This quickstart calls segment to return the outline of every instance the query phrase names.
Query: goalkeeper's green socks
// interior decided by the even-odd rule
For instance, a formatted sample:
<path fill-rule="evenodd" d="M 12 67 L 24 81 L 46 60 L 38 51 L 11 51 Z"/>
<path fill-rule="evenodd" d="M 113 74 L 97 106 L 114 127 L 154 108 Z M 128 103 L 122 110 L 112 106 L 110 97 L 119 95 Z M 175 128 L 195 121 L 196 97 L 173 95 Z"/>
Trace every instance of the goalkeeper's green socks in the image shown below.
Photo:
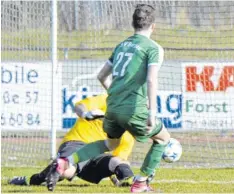
<path fill-rule="evenodd" d="M 85 161 L 101 154 L 110 150 L 106 147 L 104 139 L 99 141 L 95 141 L 97 142 L 90 143 L 84 146 L 67 158 L 69 162 L 69 163 L 73 164 L 77 164 L 79 162 Z"/>

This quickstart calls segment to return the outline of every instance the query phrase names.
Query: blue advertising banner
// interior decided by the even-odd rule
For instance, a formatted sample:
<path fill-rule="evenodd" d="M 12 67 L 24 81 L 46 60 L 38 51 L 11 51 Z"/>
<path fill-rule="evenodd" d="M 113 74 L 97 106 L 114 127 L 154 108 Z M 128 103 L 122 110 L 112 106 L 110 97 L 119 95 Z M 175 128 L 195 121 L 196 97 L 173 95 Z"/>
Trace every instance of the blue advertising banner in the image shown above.
<path fill-rule="evenodd" d="M 157 98 L 157 106 L 158 118 L 160 118 L 168 129 L 172 128 L 174 129 L 183 127 L 182 126 L 182 97 L 181 93 L 177 92 L 173 92 L 159 91 Z M 83 86 L 81 87 L 80 87 L 78 91 L 72 92 L 68 92 L 67 88 L 63 88 L 63 93 L 62 91 L 63 99 L 63 129 L 67 129 L 71 128 L 74 124 L 77 118 L 77 117 L 73 111 L 76 102 L 85 98 L 89 96 L 97 95 L 97 93 L 94 93 L 90 91 L 89 87 Z"/>

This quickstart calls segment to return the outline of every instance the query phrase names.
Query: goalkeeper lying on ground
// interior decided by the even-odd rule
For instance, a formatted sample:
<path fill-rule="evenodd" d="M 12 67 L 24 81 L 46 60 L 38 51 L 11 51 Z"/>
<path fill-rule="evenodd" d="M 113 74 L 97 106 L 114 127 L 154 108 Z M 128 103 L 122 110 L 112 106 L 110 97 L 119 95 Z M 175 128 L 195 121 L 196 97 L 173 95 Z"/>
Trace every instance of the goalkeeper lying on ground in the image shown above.
<path fill-rule="evenodd" d="M 122 186 L 127 185 L 132 180 L 133 174 L 127 161 L 127 159 L 131 152 L 134 144 L 134 139 L 131 134 L 126 131 L 122 138 L 119 146 L 111 153 L 107 153 L 103 154 L 84 162 L 78 164 L 76 170 L 73 166 L 68 169 L 65 176 L 69 181 L 76 175 L 80 178 L 89 182 L 98 184 L 103 178 L 110 177 L 115 175 L 114 179 L 110 179 L 118 186 Z M 57 157 L 67 157 L 77 150 L 77 149 L 81 148 L 84 144 L 106 139 L 107 137 L 102 128 L 103 123 L 102 119 L 106 110 L 106 99 L 107 95 L 104 94 L 93 97 L 87 98 L 75 104 L 75 112 L 80 118 L 78 119 L 73 127 L 65 136 L 58 150 Z M 28 180 L 26 176 L 16 177 L 9 181 L 10 184 L 19 185 L 40 185 L 46 181 L 46 177 L 50 168 L 51 163 L 41 172 L 37 174 L 32 175 Z M 60 180 L 61 180 L 65 177 L 61 177 Z"/>

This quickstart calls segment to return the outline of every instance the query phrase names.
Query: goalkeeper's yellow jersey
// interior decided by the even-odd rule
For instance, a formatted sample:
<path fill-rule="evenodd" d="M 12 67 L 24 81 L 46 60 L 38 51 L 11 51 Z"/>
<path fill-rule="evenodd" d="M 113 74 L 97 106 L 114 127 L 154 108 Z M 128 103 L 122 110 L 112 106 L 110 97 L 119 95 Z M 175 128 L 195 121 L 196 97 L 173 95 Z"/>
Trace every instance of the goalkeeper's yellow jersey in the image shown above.
<path fill-rule="evenodd" d="M 81 118 L 79 118 L 74 125 L 67 134 L 66 133 L 62 142 L 63 143 L 69 141 L 81 141 L 85 143 L 90 143 L 99 140 L 103 140 L 107 138 L 107 134 L 104 132 L 102 127 L 103 123 L 102 119 L 97 119 L 89 121 L 85 119 Z M 134 139 L 132 135 L 128 132 L 126 131 L 123 135 L 121 139 L 119 146 L 111 153 L 115 156 L 121 157 L 123 159 L 127 160 L 128 156 L 131 154 L 133 146 L 134 146 Z M 100 95 L 92 97 L 87 98 L 76 103 L 76 106 L 80 104 L 84 105 L 88 111 L 96 109 L 99 109 L 106 113 L 107 105 L 106 107 L 106 102 L 107 94 L 102 94 L 104 95 Z"/>

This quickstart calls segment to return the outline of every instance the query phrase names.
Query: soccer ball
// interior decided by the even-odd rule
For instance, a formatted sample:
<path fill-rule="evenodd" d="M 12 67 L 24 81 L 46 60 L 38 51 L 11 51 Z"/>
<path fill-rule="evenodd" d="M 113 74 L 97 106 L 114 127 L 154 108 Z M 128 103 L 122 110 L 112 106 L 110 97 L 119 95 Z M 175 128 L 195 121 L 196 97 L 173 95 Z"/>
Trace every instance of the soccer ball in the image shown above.
<path fill-rule="evenodd" d="M 163 160 L 166 162 L 171 163 L 175 162 L 179 160 L 182 154 L 182 147 L 179 141 L 173 138 L 170 138 L 170 140 L 166 147 L 162 156 Z"/>

